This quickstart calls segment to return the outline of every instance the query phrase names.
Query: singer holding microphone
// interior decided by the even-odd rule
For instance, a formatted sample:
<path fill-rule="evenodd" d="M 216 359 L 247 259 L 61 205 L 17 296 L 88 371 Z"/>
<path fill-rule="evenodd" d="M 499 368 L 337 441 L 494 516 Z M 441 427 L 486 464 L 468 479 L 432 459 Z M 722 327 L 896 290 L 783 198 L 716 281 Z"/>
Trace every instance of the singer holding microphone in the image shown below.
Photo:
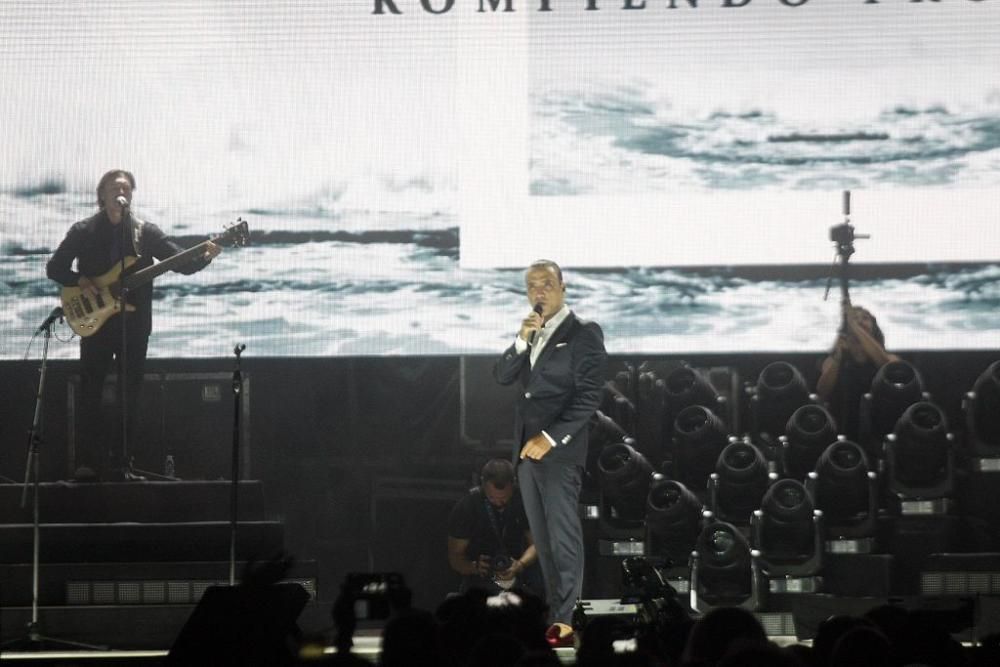
<path fill-rule="evenodd" d="M 128 171 L 117 169 L 106 172 L 100 179 L 96 190 L 98 210 L 96 214 L 73 224 L 47 264 L 47 277 L 64 286 L 78 286 L 93 297 L 98 293 L 92 279 L 107 272 L 129 255 L 138 258 L 131 270 L 138 270 L 183 251 L 181 247 L 167 238 L 160 228 L 133 215 L 130 210 L 133 192 L 136 186 L 135 177 Z M 109 447 L 104 447 L 104 427 L 100 418 L 102 388 L 113 358 L 120 361 L 122 345 L 121 315 L 114 315 L 96 333 L 80 339 L 81 393 L 75 457 L 77 466 L 74 478 L 80 481 L 97 481 L 101 475 L 109 481 L 122 481 L 130 477 L 131 469 L 118 445 L 109 441 Z M 136 309 L 126 314 L 126 379 L 118 385 L 128 392 L 129 418 L 128 431 L 133 431 L 152 321 L 152 282 L 128 292 L 128 304 Z M 176 269 L 180 273 L 191 274 L 205 267 L 222 250 L 216 244 L 209 244 L 204 255 Z"/>
<path fill-rule="evenodd" d="M 577 506 L 587 454 L 589 422 L 600 404 L 606 373 L 607 358 L 600 326 L 577 317 L 565 303 L 566 288 L 560 267 L 550 260 L 539 260 L 529 266 L 525 274 L 526 293 L 532 310 L 522 321 L 514 342 L 494 365 L 494 377 L 503 386 L 519 382 L 521 392 L 516 403 L 515 424 L 516 445 L 514 455 L 523 502 L 543 573 L 550 614 L 549 642 L 557 646 L 573 645 L 573 631 L 570 624 L 575 603 L 581 594 L 584 564 L 582 529 Z"/>

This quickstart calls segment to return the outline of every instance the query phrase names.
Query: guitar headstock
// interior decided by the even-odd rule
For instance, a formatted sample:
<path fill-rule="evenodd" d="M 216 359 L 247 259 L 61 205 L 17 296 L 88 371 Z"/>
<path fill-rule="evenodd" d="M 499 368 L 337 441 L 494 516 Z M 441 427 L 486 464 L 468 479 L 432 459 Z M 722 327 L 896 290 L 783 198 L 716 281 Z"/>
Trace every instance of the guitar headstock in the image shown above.
<path fill-rule="evenodd" d="M 223 232 L 211 240 L 218 245 L 230 245 L 236 247 L 246 246 L 249 242 L 250 236 L 247 222 L 241 218 L 237 218 L 236 221 L 227 226 Z"/>

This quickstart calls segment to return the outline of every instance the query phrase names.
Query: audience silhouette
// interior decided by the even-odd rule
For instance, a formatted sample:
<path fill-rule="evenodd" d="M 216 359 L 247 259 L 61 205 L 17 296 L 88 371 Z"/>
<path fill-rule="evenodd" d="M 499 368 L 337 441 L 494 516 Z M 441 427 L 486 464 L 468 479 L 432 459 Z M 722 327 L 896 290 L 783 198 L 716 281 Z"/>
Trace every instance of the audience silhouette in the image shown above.
<path fill-rule="evenodd" d="M 563 663 L 586 667 L 973 667 L 1000 664 L 1000 636 L 986 637 L 978 647 L 963 647 L 950 633 L 961 629 L 938 611 L 909 610 L 899 605 L 887 604 L 873 608 L 862 616 L 834 615 L 819 624 L 813 641 L 780 646 L 769 639 L 756 615 L 741 607 L 716 607 L 697 619 L 672 617 L 668 623 L 644 624 L 629 616 L 596 616 L 578 628 L 576 654 L 555 651 L 546 640 L 547 609 L 543 600 L 527 590 L 518 589 L 495 595 L 475 588 L 446 598 L 433 613 L 410 607 L 410 589 L 395 590 L 381 634 L 381 651 L 376 664 L 386 667 L 555 667 Z M 370 665 L 374 662 L 352 654 L 352 638 L 358 623 L 352 590 L 344 586 L 332 610 L 336 626 L 335 655 L 321 658 L 300 653 L 300 664 Z"/>

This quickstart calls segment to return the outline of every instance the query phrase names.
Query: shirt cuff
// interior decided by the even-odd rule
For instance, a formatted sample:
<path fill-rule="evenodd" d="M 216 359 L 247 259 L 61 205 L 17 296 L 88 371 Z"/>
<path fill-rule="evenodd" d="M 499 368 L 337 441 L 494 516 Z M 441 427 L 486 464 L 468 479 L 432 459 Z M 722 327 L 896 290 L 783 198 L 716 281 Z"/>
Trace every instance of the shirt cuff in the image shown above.
<path fill-rule="evenodd" d="M 558 444 L 546 431 L 542 430 L 541 433 L 548 441 L 553 448 L 557 447 L 559 445 Z"/>
<path fill-rule="evenodd" d="M 528 344 L 519 336 L 515 336 L 514 347 L 517 354 L 521 354 L 528 350 Z"/>

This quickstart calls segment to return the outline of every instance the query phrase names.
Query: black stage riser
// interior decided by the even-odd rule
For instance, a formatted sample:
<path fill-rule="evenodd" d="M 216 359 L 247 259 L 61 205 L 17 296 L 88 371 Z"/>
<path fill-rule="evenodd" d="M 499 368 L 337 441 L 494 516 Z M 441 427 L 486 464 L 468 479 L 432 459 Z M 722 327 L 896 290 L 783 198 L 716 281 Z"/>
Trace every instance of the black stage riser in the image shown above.
<path fill-rule="evenodd" d="M 204 522 L 199 523 L 91 524 L 45 524 L 40 529 L 40 561 L 50 563 L 138 561 L 185 561 L 229 558 L 231 528 L 228 522 Z M 268 559 L 283 550 L 284 528 L 280 522 L 272 521 L 240 522 L 238 526 L 237 559 Z M 32 561 L 32 526 L 28 524 L 0 525 L 0 561 L 11 563 L 27 563 Z"/>
<path fill-rule="evenodd" d="M 39 622 L 44 634 L 57 638 L 117 649 L 141 649 L 162 650 L 170 647 L 194 609 L 196 605 L 120 606 L 40 607 Z M 313 601 L 307 604 L 298 620 L 298 626 L 305 634 L 318 634 L 331 629 L 331 604 Z M 0 610 L 1 641 L 8 641 L 22 636 L 31 617 L 31 607 L 5 607 Z"/>
<path fill-rule="evenodd" d="M 40 518 L 43 523 L 94 523 L 149 522 L 158 523 L 230 520 L 230 498 L 232 483 L 226 481 L 204 482 L 199 481 L 163 482 L 148 481 L 139 483 L 82 483 L 60 482 L 40 484 L 39 503 Z M 29 490 L 27 508 L 21 508 L 22 484 L 0 484 L 0 524 L 30 523 L 32 519 L 32 498 Z M 267 519 L 262 482 L 254 480 L 239 482 L 240 519 Z"/>
<path fill-rule="evenodd" d="M 158 600 L 159 604 L 194 603 L 206 584 L 227 583 L 229 579 L 229 561 L 205 562 L 180 561 L 176 562 L 132 562 L 43 564 L 39 569 L 39 604 L 47 606 L 74 604 L 83 604 L 67 589 L 73 587 L 78 590 L 82 585 L 91 584 L 98 585 L 133 584 L 140 587 L 150 584 L 165 585 L 164 600 Z M 0 565 L 0 606 L 29 606 L 32 600 L 32 573 L 30 564 Z M 311 594 L 319 591 L 316 561 L 295 562 L 285 579 L 308 582 L 303 585 Z M 181 592 L 174 592 L 185 584 L 191 584 L 193 600 Z M 247 561 L 236 561 L 236 576 L 238 580 L 247 565 Z M 143 594 L 143 599 L 135 604 L 148 604 L 147 595 Z"/>

